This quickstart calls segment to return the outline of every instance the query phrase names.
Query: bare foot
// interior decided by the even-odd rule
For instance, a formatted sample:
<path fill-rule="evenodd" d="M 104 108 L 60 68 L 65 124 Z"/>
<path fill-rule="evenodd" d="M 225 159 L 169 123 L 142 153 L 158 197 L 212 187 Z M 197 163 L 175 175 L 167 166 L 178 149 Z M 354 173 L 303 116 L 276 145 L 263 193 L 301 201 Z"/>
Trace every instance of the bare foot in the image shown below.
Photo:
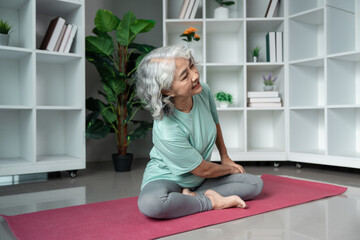
<path fill-rule="evenodd" d="M 238 196 L 234 195 L 226 197 L 224 197 L 218 193 L 212 190 L 208 190 L 203 194 L 208 197 L 212 203 L 214 211 L 216 209 L 223 209 L 235 207 L 240 208 L 247 208 L 247 206 L 245 202 Z"/>
<path fill-rule="evenodd" d="M 191 191 L 187 188 L 185 188 L 182 190 L 182 194 L 193 196 L 196 196 L 196 193 Z"/>

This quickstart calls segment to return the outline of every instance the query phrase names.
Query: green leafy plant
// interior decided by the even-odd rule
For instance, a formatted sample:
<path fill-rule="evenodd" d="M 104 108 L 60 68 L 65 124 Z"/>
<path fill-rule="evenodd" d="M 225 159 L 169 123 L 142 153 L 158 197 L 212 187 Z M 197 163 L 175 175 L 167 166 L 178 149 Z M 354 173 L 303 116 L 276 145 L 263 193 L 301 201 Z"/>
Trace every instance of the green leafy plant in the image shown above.
<path fill-rule="evenodd" d="M 260 51 L 260 49 L 257 45 L 255 48 L 250 50 L 252 57 L 259 57 Z"/>
<path fill-rule="evenodd" d="M 0 34 L 10 34 L 10 31 L 12 27 L 8 22 L 1 19 L 0 22 Z"/>
<path fill-rule="evenodd" d="M 220 6 L 227 5 L 225 6 L 229 6 L 235 4 L 235 2 L 233 1 L 227 1 L 219 0 L 215 0 L 216 2 L 220 4 Z"/>
<path fill-rule="evenodd" d="M 272 73 L 269 73 L 267 77 L 264 75 L 263 76 L 264 85 L 267 86 L 272 86 L 274 85 L 276 80 L 277 80 L 277 77 L 272 78 L 274 77 L 272 77 Z"/>
<path fill-rule="evenodd" d="M 220 91 L 216 93 L 215 96 L 216 100 L 220 102 L 227 102 L 231 104 L 233 103 L 233 99 L 232 95 L 223 91 Z"/>
<path fill-rule="evenodd" d="M 132 12 L 126 13 L 121 20 L 111 12 L 106 10 L 99 9 L 94 20 L 95 24 L 93 32 L 96 36 L 86 36 L 86 57 L 89 62 L 95 65 L 100 75 L 102 86 L 102 90 L 98 92 L 100 98 L 96 99 L 91 97 L 86 100 L 86 107 L 91 112 L 87 115 L 86 124 L 86 136 L 92 138 L 102 138 L 111 133 L 116 133 L 118 155 L 127 155 L 127 148 L 132 141 L 145 136 L 148 130 L 152 128 L 152 123 L 132 120 L 134 116 L 139 109 L 143 107 L 143 103 L 135 98 L 135 80 L 134 73 L 141 60 L 144 56 L 155 48 L 151 46 L 142 44 L 137 44 L 133 42 L 135 38 L 138 34 L 148 32 L 155 26 L 155 22 L 151 20 L 137 19 Z M 134 130 L 128 131 L 129 124 Z"/>

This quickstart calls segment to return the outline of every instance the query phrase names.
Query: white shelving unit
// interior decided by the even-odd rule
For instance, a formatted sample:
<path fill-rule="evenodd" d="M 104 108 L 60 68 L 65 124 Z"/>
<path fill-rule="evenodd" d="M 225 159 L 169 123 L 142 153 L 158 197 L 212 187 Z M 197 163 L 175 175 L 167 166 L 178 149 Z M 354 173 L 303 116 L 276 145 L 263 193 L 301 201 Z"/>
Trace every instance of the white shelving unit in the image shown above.
<path fill-rule="evenodd" d="M 202 0 L 195 19 L 177 19 L 183 1 L 171 0 L 163 0 L 163 45 L 184 44 L 179 35 L 187 28 L 191 26 L 199 29 L 200 41 L 191 43 L 194 55 L 200 66 L 201 80 L 208 83 L 214 93 L 221 90 L 231 93 L 235 102 L 227 109 L 217 108 L 224 137 L 230 156 L 233 160 L 260 161 L 280 161 L 284 160 L 360 168 L 360 24 L 360 0 L 337 1 L 333 0 L 282 0 L 275 17 L 264 18 L 268 2 L 264 0 L 237 0 L 235 4 L 229 7 L 230 15 L 229 19 L 213 19 L 213 13 L 218 4 L 213 0 Z M 275 90 L 279 91 L 283 104 L 281 108 L 264 108 L 256 109 L 247 107 L 247 91 L 262 91 L 262 75 L 270 73 L 278 77 Z M 284 62 L 266 63 L 266 34 L 272 31 L 280 31 L 284 33 Z M 251 62 L 250 49 L 260 46 L 261 54 L 257 63 Z M 216 148 L 211 159 L 217 161 L 219 157 Z"/>
<path fill-rule="evenodd" d="M 0 12 L 1 18 L 8 21 L 13 27 L 9 46 L 0 46 L 0 113 L 0 175 L 9 175 L 81 169 L 85 168 L 85 73 L 85 46 L 83 41 L 85 33 L 85 8 L 83 0 L 0 0 Z M 78 30 L 69 54 L 45 51 L 38 49 L 45 34 L 50 21 L 59 15 L 68 23 L 78 25 Z"/>

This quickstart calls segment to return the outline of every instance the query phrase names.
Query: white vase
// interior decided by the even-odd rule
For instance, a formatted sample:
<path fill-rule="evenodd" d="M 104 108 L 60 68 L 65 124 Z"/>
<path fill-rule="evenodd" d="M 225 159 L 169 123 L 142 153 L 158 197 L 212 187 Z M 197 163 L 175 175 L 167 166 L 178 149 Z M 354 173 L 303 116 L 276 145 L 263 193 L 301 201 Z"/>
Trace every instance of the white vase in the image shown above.
<path fill-rule="evenodd" d="M 228 102 L 220 102 L 220 108 L 227 108 L 229 104 Z"/>
<path fill-rule="evenodd" d="M 7 46 L 9 45 L 9 39 L 10 35 L 8 34 L 0 34 L 0 45 Z"/>
<path fill-rule="evenodd" d="M 273 86 L 263 86 L 263 90 L 266 91 L 272 91 L 273 90 Z"/>
<path fill-rule="evenodd" d="M 258 60 L 258 57 L 254 56 L 253 57 L 253 61 L 255 64 Z"/>
<path fill-rule="evenodd" d="M 224 7 L 219 7 L 215 9 L 214 12 L 214 18 L 217 19 L 225 19 L 229 18 L 229 9 Z"/>

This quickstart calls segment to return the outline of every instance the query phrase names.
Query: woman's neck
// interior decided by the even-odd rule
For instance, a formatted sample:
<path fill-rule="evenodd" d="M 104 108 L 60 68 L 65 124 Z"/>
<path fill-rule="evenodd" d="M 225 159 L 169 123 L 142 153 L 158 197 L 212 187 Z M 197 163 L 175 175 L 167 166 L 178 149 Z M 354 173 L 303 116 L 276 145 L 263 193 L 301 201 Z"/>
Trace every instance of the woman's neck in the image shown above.
<path fill-rule="evenodd" d="M 182 112 L 187 113 L 189 113 L 191 110 L 193 106 L 193 101 L 192 97 L 188 97 L 190 98 L 182 99 L 174 99 L 174 104 L 175 108 Z"/>

